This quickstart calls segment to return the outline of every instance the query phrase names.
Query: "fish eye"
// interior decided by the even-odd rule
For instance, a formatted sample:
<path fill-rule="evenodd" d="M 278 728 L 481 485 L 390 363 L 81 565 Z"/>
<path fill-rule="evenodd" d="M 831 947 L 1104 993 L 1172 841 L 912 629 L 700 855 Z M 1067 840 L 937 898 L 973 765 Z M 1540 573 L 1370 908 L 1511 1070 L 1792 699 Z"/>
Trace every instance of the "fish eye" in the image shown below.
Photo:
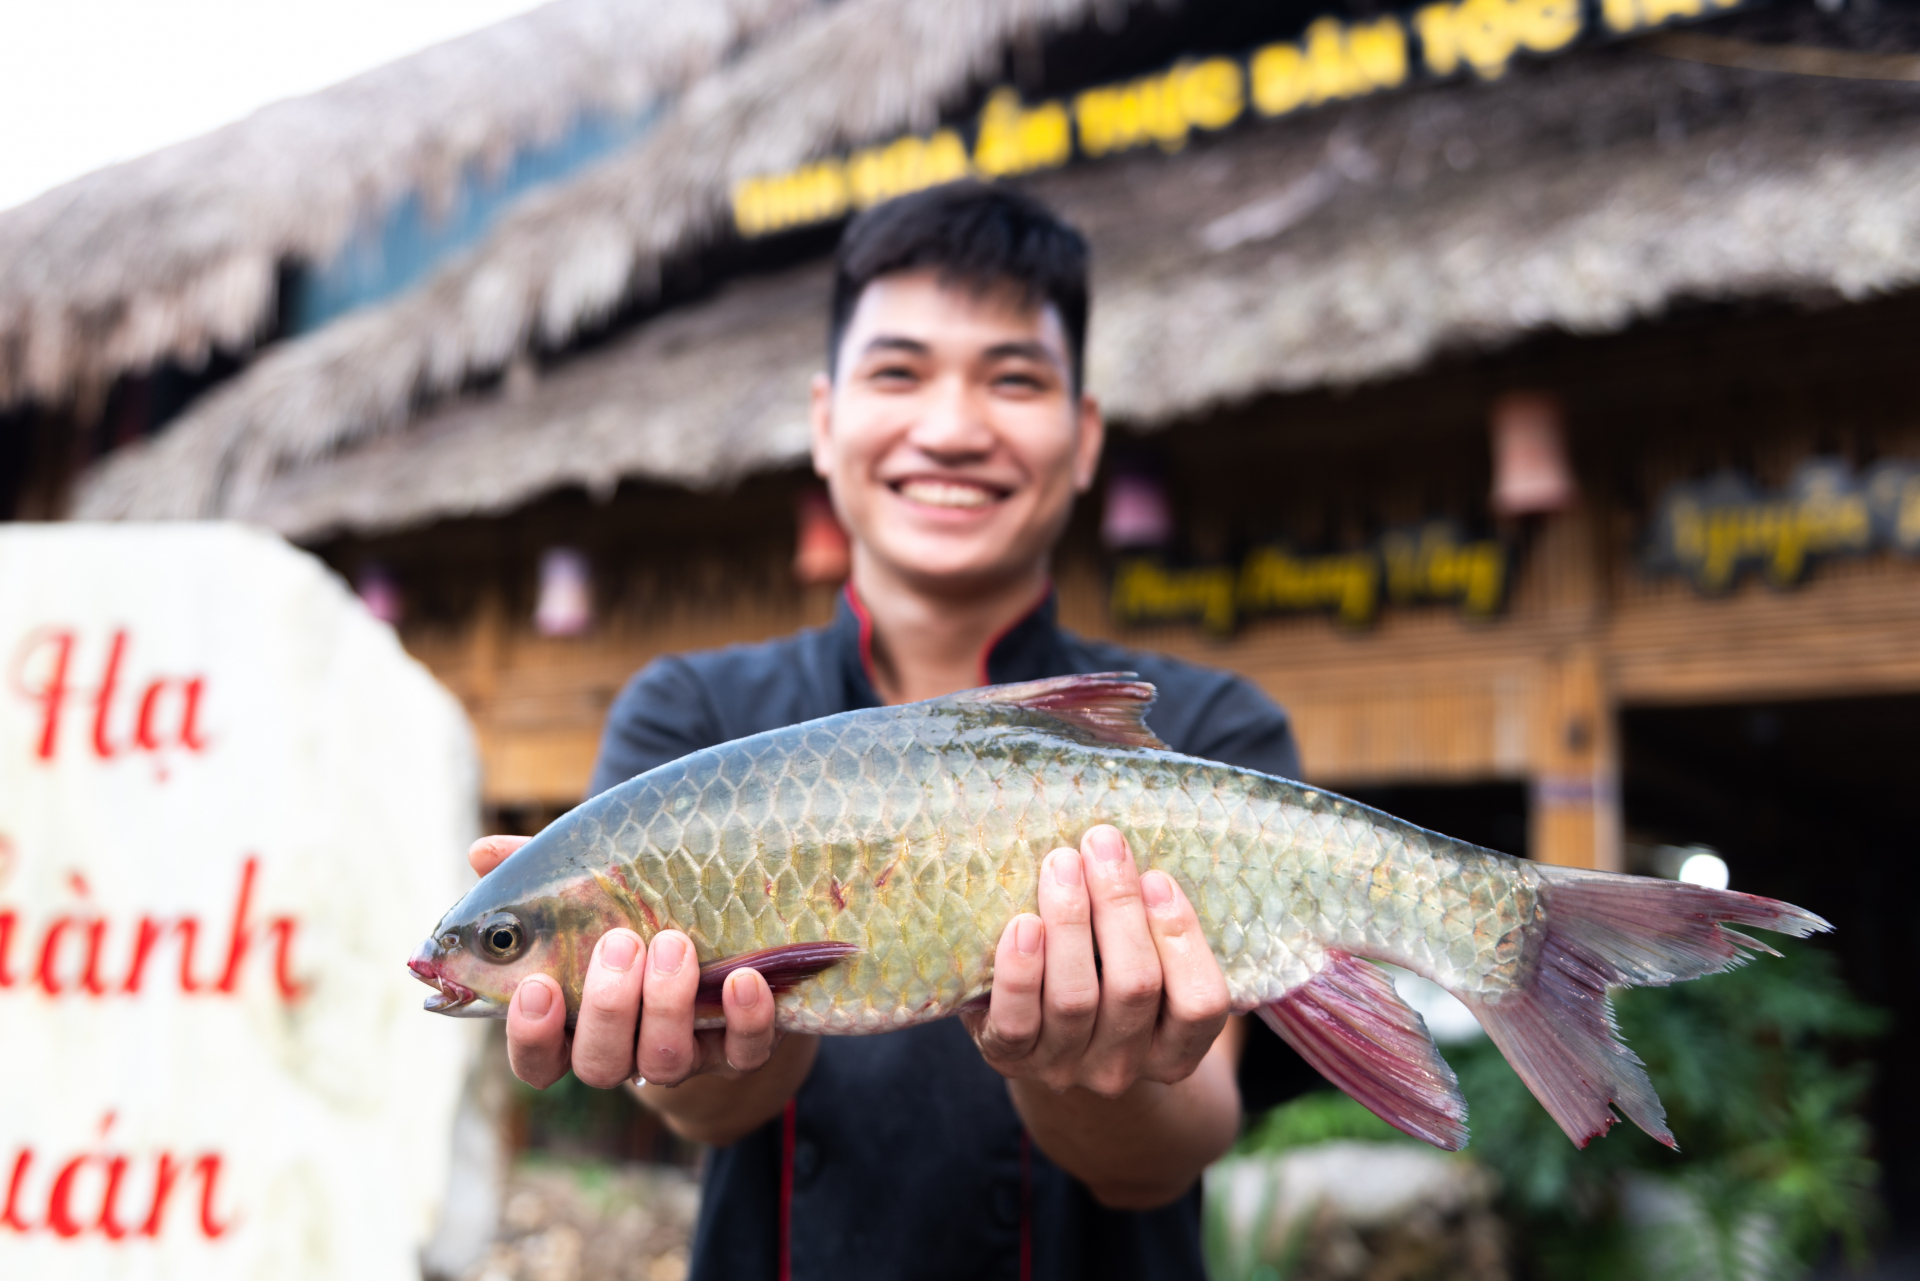
<path fill-rule="evenodd" d="M 482 921 L 476 931 L 476 938 L 484 955 L 493 962 L 504 963 L 517 958 L 525 949 L 525 932 L 519 920 L 512 913 L 501 912 L 491 915 Z"/>

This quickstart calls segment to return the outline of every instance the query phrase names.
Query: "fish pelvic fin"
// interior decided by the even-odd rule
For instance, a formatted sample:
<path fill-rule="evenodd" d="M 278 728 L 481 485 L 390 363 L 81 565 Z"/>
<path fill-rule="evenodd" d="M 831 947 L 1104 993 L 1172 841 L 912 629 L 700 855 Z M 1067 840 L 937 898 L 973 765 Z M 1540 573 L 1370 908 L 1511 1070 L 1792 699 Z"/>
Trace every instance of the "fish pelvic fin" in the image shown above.
<path fill-rule="evenodd" d="M 1377 967 L 1346 953 L 1328 952 L 1328 963 L 1316 976 L 1256 1011 L 1265 1023 L 1328 1080 L 1394 1127 L 1446 1151 L 1460 1150 L 1468 1140 L 1466 1104 L 1453 1071 L 1440 1054 L 1419 1014 L 1402 1001 L 1388 976 Z"/>
<path fill-rule="evenodd" d="M 1621 1040 L 1607 993 L 1610 986 L 1661 986 L 1726 970 L 1744 963 L 1752 951 L 1773 951 L 1731 925 L 1758 928 L 1800 937 L 1832 928 L 1826 921 L 1791 904 L 1746 894 L 1657 879 L 1538 864 L 1542 931 L 1522 985 L 1492 998 L 1464 998 L 1509 1063 L 1576 1146 L 1583 1148 L 1617 1122 L 1613 1108 L 1662 1144 L 1678 1150 L 1660 1102 L 1641 1061 Z"/>
<path fill-rule="evenodd" d="M 760 973 L 776 997 L 862 950 L 857 944 L 831 940 L 784 945 L 711 961 L 702 965 L 695 1000 L 696 1013 L 715 1013 L 723 1010 L 722 993 L 725 981 L 736 969 L 751 968 Z"/>
<path fill-rule="evenodd" d="M 1146 726 L 1144 718 L 1157 696 L 1156 687 L 1131 672 L 1113 672 L 1060 677 L 1028 682 L 984 687 L 959 695 L 960 700 L 1044 712 L 1100 742 L 1121 747 L 1165 749 L 1166 745 Z"/>

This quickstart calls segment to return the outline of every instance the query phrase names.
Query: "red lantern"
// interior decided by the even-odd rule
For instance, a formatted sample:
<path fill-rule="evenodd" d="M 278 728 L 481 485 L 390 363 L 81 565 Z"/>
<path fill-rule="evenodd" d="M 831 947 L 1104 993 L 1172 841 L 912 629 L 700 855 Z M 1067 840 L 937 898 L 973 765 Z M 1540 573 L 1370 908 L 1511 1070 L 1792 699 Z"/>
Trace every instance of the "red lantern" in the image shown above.
<path fill-rule="evenodd" d="M 799 582 L 806 584 L 834 584 L 846 580 L 852 564 L 850 542 L 833 509 L 828 495 L 823 490 L 811 490 L 802 494 L 797 505 L 797 535 L 793 571 Z"/>
<path fill-rule="evenodd" d="M 1493 403 L 1491 422 L 1494 479 L 1491 504 L 1496 515 L 1517 516 L 1561 511 L 1571 505 L 1578 490 L 1567 455 L 1564 411 L 1557 397 L 1539 392 L 1515 392 L 1502 396 Z"/>

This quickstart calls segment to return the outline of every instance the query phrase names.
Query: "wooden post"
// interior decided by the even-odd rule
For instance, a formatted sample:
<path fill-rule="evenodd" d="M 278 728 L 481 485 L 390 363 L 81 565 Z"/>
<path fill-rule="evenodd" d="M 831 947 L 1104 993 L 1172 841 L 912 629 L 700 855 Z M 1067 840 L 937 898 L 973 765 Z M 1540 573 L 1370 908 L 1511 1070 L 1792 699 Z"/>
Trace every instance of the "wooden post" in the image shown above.
<path fill-rule="evenodd" d="M 1548 659 L 1536 697 L 1529 842 L 1532 857 L 1544 862 L 1619 871 L 1620 865 L 1617 737 L 1600 655 L 1596 646 L 1584 643 Z"/>

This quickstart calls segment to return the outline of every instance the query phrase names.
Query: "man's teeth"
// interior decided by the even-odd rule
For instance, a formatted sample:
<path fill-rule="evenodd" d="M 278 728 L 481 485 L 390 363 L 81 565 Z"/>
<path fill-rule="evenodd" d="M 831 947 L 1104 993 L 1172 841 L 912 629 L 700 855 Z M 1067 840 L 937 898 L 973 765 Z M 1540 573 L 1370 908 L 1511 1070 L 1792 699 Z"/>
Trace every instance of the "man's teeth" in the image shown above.
<path fill-rule="evenodd" d="M 909 480 L 901 484 L 899 492 L 909 500 L 925 505 L 952 508 L 981 508 L 995 501 L 995 494 L 977 486 L 928 480 Z"/>

